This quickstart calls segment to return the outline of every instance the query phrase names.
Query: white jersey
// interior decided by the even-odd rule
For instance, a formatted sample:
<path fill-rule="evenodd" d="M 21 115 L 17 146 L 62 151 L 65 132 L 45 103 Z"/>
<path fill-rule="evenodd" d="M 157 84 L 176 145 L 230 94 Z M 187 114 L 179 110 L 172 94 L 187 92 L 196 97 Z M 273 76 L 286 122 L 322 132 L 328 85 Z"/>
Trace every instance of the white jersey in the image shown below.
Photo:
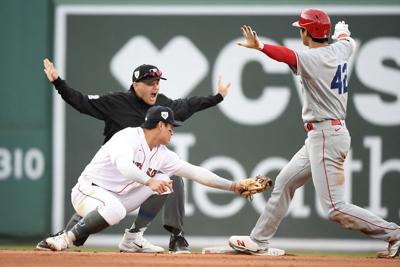
<path fill-rule="evenodd" d="M 348 41 L 339 41 L 324 47 L 308 49 L 303 51 L 296 51 L 297 59 L 297 75 L 301 75 L 303 101 L 302 118 L 304 122 L 314 122 L 332 119 L 339 119 L 344 120 L 346 116 L 348 90 L 347 87 L 347 75 L 348 61 L 353 52 L 353 45 Z"/>
<path fill-rule="evenodd" d="M 125 128 L 117 133 L 105 144 L 101 147 L 92 160 L 86 167 L 82 173 L 80 179 L 90 179 L 91 182 L 103 188 L 116 193 L 123 194 L 141 185 L 141 184 L 123 176 L 116 166 L 115 162 L 117 158 L 122 156 L 127 158 L 150 177 L 154 177 L 159 172 L 163 173 L 170 176 L 182 167 L 184 162 L 175 153 L 171 151 L 164 145 L 159 145 L 150 150 L 141 127 L 135 128 Z"/>

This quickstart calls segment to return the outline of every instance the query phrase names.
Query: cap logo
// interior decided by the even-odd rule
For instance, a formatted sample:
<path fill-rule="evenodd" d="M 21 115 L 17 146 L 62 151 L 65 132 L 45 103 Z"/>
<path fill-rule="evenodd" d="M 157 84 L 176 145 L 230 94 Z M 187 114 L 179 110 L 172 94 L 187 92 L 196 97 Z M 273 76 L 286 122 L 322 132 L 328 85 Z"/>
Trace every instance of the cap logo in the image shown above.
<path fill-rule="evenodd" d="M 139 77 L 139 70 L 138 70 L 134 72 L 134 75 L 136 79 Z"/>
<path fill-rule="evenodd" d="M 165 112 L 161 112 L 161 116 L 165 121 L 168 117 L 168 112 L 164 111 Z"/>

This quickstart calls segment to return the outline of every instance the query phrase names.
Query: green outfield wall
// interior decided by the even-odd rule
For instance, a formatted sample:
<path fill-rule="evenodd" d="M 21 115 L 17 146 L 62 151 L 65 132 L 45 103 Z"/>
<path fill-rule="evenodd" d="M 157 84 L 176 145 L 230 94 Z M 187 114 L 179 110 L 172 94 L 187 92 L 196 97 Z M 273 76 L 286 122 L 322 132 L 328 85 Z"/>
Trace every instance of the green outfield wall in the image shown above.
<path fill-rule="evenodd" d="M 53 30 L 52 17 L 53 11 L 49 1 L 45 0 L 32 1 L 14 0 L 0 1 L 0 29 L 1 34 L 0 49 L 1 53 L 0 68 L 0 78 L 1 84 L 0 97 L 0 209 L 2 214 L 0 218 L 0 239 L 18 240 L 48 232 L 51 226 L 50 213 L 52 197 L 51 192 L 51 156 L 52 138 L 51 121 L 52 112 L 51 93 L 50 88 L 43 75 L 42 58 L 52 53 L 52 43 Z"/>

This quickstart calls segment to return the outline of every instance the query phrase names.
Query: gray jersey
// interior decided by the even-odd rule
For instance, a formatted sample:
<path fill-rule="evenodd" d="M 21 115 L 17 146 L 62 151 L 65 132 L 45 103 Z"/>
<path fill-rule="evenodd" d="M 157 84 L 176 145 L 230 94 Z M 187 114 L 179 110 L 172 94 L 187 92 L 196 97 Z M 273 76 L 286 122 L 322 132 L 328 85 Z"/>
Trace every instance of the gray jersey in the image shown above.
<path fill-rule="evenodd" d="M 329 219 L 342 225 L 344 228 L 363 232 L 371 237 L 389 242 L 388 251 L 378 254 L 382 257 L 394 257 L 398 254 L 400 235 L 400 226 L 383 219 L 369 211 L 347 202 L 345 198 L 345 174 L 344 163 L 350 150 L 351 138 L 345 122 L 347 99 L 348 94 L 347 81 L 348 60 L 356 49 L 355 41 L 349 36 L 348 25 L 342 20 L 336 24 L 334 36 L 340 36 L 341 40 L 331 45 L 319 44 L 310 39 L 309 35 L 318 28 L 304 28 L 311 31 L 307 33 L 303 30 L 299 33 L 303 41 L 308 41 L 307 45 L 320 47 L 297 52 L 297 65 L 296 74 L 300 75 L 302 84 L 303 106 L 302 117 L 306 124 L 307 138 L 302 147 L 279 173 L 275 180 L 273 191 L 253 230 L 249 236 L 232 236 L 229 240 L 229 245 L 237 251 L 259 255 L 268 255 L 269 249 L 269 241 L 275 234 L 281 222 L 287 214 L 296 190 L 312 180 L 319 203 Z M 323 11 L 311 9 L 302 12 L 318 13 L 329 18 Z M 319 16 L 312 15 L 316 25 L 323 26 Z M 292 24 L 296 26 L 300 26 L 299 21 Z M 249 30 L 245 25 L 241 30 L 246 33 L 243 29 Z"/>
<path fill-rule="evenodd" d="M 297 75 L 301 75 L 303 101 L 302 118 L 304 122 L 314 122 L 332 119 L 339 119 L 344 120 L 346 116 L 346 111 L 348 91 L 347 86 L 347 63 L 353 52 L 353 48 L 350 42 L 346 41 L 339 41 L 330 45 L 319 48 L 314 48 L 301 51 L 296 51 L 297 57 Z"/>
<path fill-rule="evenodd" d="M 355 44 L 352 39 L 348 37 L 350 41 L 344 40 L 325 47 L 310 49 L 297 53 L 297 71 L 301 78 L 303 85 L 303 121 L 312 123 L 312 128 L 307 128 L 307 137 L 303 146 L 280 172 L 276 178 L 273 191 L 262 213 L 250 235 L 251 240 L 256 242 L 257 249 L 265 251 L 271 238 L 275 235 L 279 225 L 287 213 L 295 191 L 307 182 L 312 179 L 315 190 L 322 208 L 331 220 L 340 223 L 343 227 L 354 230 L 358 230 L 372 237 L 387 241 L 400 240 L 400 227 L 396 224 L 387 221 L 366 210 L 346 202 L 344 197 L 345 183 L 344 163 L 350 148 L 351 138 L 346 126 L 342 122 L 334 124 L 328 119 L 345 119 L 347 98 L 347 61 L 355 49 Z M 230 239 L 230 244 L 246 245 L 243 240 L 235 237 Z"/>

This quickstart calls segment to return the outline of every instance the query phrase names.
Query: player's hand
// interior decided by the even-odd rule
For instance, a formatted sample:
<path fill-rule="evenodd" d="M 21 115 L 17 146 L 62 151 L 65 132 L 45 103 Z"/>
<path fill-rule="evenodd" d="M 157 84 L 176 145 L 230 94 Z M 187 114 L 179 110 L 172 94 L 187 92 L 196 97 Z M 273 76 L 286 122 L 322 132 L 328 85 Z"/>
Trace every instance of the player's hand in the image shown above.
<path fill-rule="evenodd" d="M 151 178 L 146 183 L 146 185 L 150 187 L 152 191 L 156 192 L 160 194 L 168 192 L 173 192 L 172 183 L 174 181 L 170 180 L 162 180 Z"/>
<path fill-rule="evenodd" d="M 57 71 L 54 66 L 54 65 L 49 59 L 45 58 L 43 61 L 44 67 L 44 71 L 49 81 L 52 82 L 58 78 L 59 76 Z"/>
<path fill-rule="evenodd" d="M 242 190 L 242 187 L 239 182 L 233 182 L 230 188 L 230 191 L 232 191 L 236 193 L 239 193 L 240 195 L 240 191 Z"/>
<path fill-rule="evenodd" d="M 339 21 L 335 26 L 335 30 L 333 36 L 332 34 L 332 39 L 335 40 L 339 40 L 337 39 L 343 38 L 350 37 L 351 33 L 348 28 L 348 24 L 345 23 L 345 21 Z"/>
<path fill-rule="evenodd" d="M 258 49 L 262 49 L 262 45 L 263 45 L 259 39 L 256 32 L 252 30 L 252 29 L 250 26 L 244 25 L 240 28 L 242 34 L 244 38 L 244 42 L 238 43 L 238 45 L 249 48 Z"/>
<path fill-rule="evenodd" d="M 222 79 L 220 75 L 217 82 L 218 93 L 219 92 L 224 99 L 228 93 L 229 89 L 231 85 L 231 82 L 228 82 L 228 83 L 224 85 L 223 83 L 222 85 Z"/>

